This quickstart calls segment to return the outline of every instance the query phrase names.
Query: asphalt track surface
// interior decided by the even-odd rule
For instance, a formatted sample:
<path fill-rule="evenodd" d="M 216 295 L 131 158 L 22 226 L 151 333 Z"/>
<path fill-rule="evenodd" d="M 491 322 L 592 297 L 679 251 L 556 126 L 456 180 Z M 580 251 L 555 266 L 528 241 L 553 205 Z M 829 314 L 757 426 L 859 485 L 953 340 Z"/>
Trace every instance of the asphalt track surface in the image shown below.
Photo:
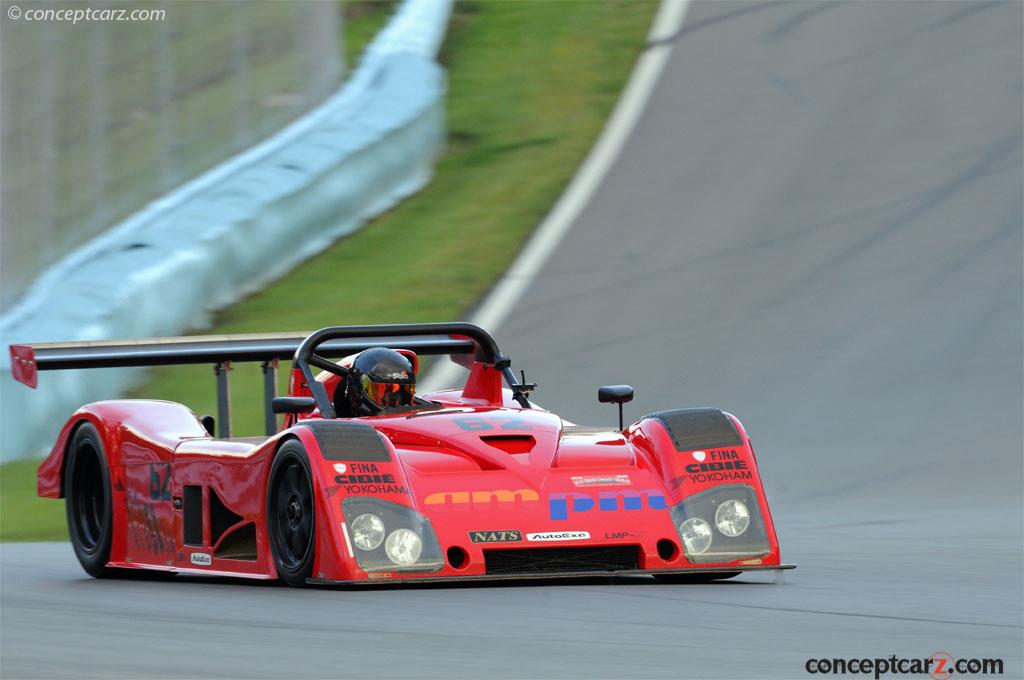
<path fill-rule="evenodd" d="M 1022 412 L 1022 200 L 1022 29 L 1024 4 L 901 3 L 698 5 L 691 7 L 661 81 L 615 167 L 498 335 L 504 350 L 540 384 L 537 401 L 582 423 L 612 423 L 614 412 L 595 403 L 598 384 L 628 382 L 638 390 L 628 415 L 669 407 L 717 404 L 741 417 L 755 442 L 786 560 L 801 566 L 781 581 L 751 575 L 715 585 L 680 586 L 638 582 L 340 591 L 192 579 L 111 581 L 85 578 L 67 545 L 2 546 L 2 675 L 85 677 L 808 677 L 803 665 L 810 657 L 926 657 L 934 653 L 1004 659 L 1006 678 L 1022 677 L 1022 550 Z"/>

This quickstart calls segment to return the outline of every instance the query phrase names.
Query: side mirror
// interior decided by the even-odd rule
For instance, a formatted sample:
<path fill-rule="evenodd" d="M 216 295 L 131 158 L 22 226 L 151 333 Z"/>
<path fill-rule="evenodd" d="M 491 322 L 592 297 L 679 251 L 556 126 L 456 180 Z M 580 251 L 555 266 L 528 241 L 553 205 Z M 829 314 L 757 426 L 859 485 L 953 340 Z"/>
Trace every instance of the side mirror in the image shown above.
<path fill-rule="evenodd" d="M 634 394 L 634 387 L 627 385 L 612 385 L 600 387 L 598 391 L 598 401 L 601 403 L 614 403 L 618 404 L 619 416 L 619 431 L 623 431 L 623 404 L 633 400 Z"/>
<path fill-rule="evenodd" d="M 627 385 L 612 385 L 600 387 L 598 391 L 598 399 L 600 403 L 616 403 L 620 404 L 632 401 L 634 394 L 634 387 Z"/>
<path fill-rule="evenodd" d="M 272 410 L 274 414 L 289 413 L 307 413 L 313 411 L 316 405 L 314 397 L 294 397 L 283 396 L 272 398 Z"/>

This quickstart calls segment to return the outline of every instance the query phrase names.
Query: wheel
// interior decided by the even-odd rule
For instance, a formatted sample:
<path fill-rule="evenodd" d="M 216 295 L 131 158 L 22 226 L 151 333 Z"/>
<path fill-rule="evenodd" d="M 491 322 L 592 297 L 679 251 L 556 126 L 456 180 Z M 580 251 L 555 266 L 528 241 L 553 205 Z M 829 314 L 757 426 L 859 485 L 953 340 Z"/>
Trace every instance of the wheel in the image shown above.
<path fill-rule="evenodd" d="M 694 584 L 705 583 L 732 578 L 742 573 L 737 571 L 735 572 L 699 573 L 687 574 L 655 574 L 655 578 L 660 581 L 668 583 L 685 584 Z"/>
<path fill-rule="evenodd" d="M 85 423 L 77 428 L 66 453 L 65 470 L 65 504 L 70 538 L 74 551 L 84 570 L 94 578 L 109 575 L 111 571 L 106 565 L 109 560 L 113 534 L 111 489 L 109 471 L 99 434 L 93 424 Z"/>
<path fill-rule="evenodd" d="M 301 443 L 294 439 L 282 445 L 275 457 L 269 477 L 267 500 L 267 525 L 272 555 L 280 578 L 291 586 L 302 586 L 312 572 L 315 548 L 315 515 L 310 468 L 307 455 Z"/>

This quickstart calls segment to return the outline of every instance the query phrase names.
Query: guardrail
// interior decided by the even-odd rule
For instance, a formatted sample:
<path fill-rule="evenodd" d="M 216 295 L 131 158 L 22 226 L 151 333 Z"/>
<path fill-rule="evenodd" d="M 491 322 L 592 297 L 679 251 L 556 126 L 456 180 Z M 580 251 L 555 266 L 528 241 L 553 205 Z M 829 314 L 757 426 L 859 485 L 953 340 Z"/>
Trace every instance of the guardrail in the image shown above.
<path fill-rule="evenodd" d="M 37 280 L 23 299 L 0 320 L 0 340 L 3 344 L 93 340 L 173 335 L 207 323 L 210 313 L 260 288 L 425 185 L 444 139 L 445 72 L 434 61 L 446 29 L 452 0 L 406 0 L 368 48 L 351 78 L 336 95 L 268 140 L 163 197 L 58 263 Z M 46 451 L 63 420 L 82 403 L 115 396 L 134 376 L 129 369 L 74 371 L 48 376 L 33 393 L 14 383 L 5 346 L 0 365 L 0 458 L 6 460 Z"/>

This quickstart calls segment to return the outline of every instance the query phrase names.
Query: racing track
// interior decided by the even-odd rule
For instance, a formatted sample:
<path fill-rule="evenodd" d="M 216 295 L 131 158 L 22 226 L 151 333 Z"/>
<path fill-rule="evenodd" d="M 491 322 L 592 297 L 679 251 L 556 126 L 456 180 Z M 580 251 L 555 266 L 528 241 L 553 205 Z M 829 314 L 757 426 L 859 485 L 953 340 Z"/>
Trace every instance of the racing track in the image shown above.
<path fill-rule="evenodd" d="M 711 586 L 664 586 L 651 583 L 435 588 L 345 592 L 217 582 L 95 581 L 84 577 L 67 545 L 3 546 L 2 675 L 18 676 L 450 677 L 805 677 L 804 660 L 821 656 L 925 656 L 940 650 L 957 657 L 1003 657 L 1007 678 L 1022 676 L 1022 144 L 1022 3 L 1004 4 L 904 3 L 693 5 L 675 42 L 668 67 L 617 164 L 497 336 L 506 352 L 542 384 L 536 400 L 581 422 L 612 423 L 613 410 L 596 404 L 596 385 L 628 381 L 638 389 L 630 415 L 673 406 L 718 404 L 743 419 L 756 444 L 786 559 L 801 565 L 780 584 L 760 575 Z"/>

